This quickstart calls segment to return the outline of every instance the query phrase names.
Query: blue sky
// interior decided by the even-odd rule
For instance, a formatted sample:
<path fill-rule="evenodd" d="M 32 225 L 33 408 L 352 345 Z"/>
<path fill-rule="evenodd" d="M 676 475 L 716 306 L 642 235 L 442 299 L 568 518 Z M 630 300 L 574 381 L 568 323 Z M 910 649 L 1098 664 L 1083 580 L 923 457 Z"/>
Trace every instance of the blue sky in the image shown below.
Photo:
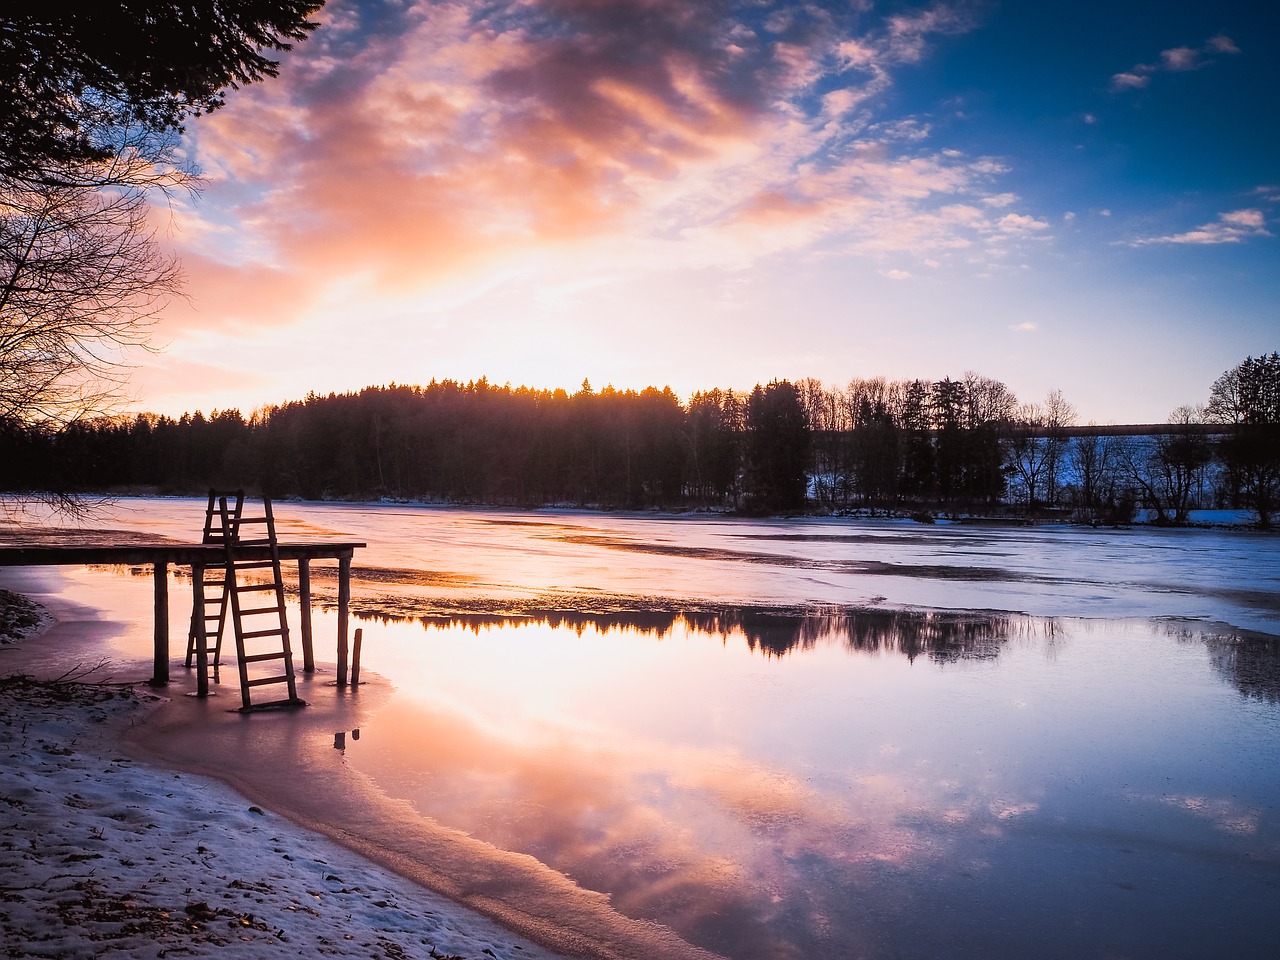
<path fill-rule="evenodd" d="M 332 0 L 313 38 L 285 57 L 279 79 L 231 95 L 228 107 L 189 125 L 188 148 L 207 176 L 201 200 L 181 208 L 168 235 L 188 270 L 190 299 L 169 308 L 159 334 L 167 349 L 136 370 L 137 406 L 167 412 L 257 405 L 375 383 L 479 378 L 544 387 L 671 385 L 682 397 L 711 386 L 745 388 L 773 378 L 956 377 L 970 370 L 1004 381 L 1027 402 L 1060 388 L 1086 421 L 1162 421 L 1176 405 L 1203 402 L 1214 378 L 1246 356 L 1280 348 L 1280 111 L 1280 17 L 1259 3 L 797 3 L 652 0 L 503 0 L 427 3 Z"/>

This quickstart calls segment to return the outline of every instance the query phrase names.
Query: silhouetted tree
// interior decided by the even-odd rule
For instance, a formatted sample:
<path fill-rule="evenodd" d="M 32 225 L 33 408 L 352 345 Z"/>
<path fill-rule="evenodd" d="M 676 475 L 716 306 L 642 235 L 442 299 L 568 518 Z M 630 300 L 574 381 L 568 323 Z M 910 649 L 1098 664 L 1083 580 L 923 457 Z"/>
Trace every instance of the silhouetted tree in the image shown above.
<path fill-rule="evenodd" d="M 1228 434 L 1219 442 L 1218 455 L 1241 502 L 1255 511 L 1260 527 L 1271 527 L 1272 516 L 1280 506 L 1280 354 L 1273 352 L 1270 356 L 1249 357 L 1234 368 L 1223 373 L 1212 386 L 1207 411 L 1208 420 L 1225 425 Z"/>
<path fill-rule="evenodd" d="M 24 182 L 59 182 L 59 170 L 108 162 L 124 153 L 121 137 L 136 138 L 138 131 L 161 136 L 180 131 L 185 116 L 211 111 L 224 103 L 225 89 L 243 86 L 277 74 L 277 63 L 261 51 L 284 51 L 318 25 L 308 19 L 323 3 L 300 0 L 124 0 L 69 4 L 62 0 L 39 3 L 7 3 L 0 13 L 0 175 Z"/>
<path fill-rule="evenodd" d="M 788 511 L 802 509 L 806 501 L 807 472 L 810 450 L 810 434 L 799 392 L 793 384 L 785 380 L 771 382 L 765 387 L 756 386 L 748 399 L 746 411 L 747 439 L 747 491 L 750 503 L 757 508 L 769 511 Z"/>
<path fill-rule="evenodd" d="M 740 466 L 741 406 L 733 392 L 714 389 L 710 391 L 695 393 L 689 402 L 685 437 L 687 450 L 687 489 L 698 505 L 727 505 L 738 508 Z"/>
<path fill-rule="evenodd" d="M 921 380 L 914 380 L 905 385 L 901 398 L 900 424 L 903 432 L 904 460 L 900 489 L 904 495 L 919 499 L 931 500 L 934 494 L 935 466 L 935 450 L 931 433 L 932 426 L 930 384 Z"/>

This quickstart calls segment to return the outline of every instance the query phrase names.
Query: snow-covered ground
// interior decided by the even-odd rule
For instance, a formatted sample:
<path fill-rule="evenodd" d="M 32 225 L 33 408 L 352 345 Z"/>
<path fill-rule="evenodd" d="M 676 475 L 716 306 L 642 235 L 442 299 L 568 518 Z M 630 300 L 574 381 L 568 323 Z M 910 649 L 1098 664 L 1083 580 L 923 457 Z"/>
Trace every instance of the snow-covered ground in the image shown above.
<path fill-rule="evenodd" d="M 121 726 L 140 721 L 154 697 L 129 690 L 76 684 L 50 685 L 13 677 L 0 682 L 0 937 L 5 957 L 165 957 L 280 958 L 285 956 L 550 959 L 555 955 L 514 936 L 479 915 L 373 865 L 332 842 L 257 807 L 216 781 L 147 767 L 120 756 L 113 741 Z"/>
<path fill-rule="evenodd" d="M 121 736 L 128 727 L 143 722 L 164 699 L 138 684 L 89 683 L 80 667 L 59 668 L 94 631 L 88 623 L 57 622 L 21 597 L 0 591 L 0 849 L 0 946 L 5 957 L 210 957 L 275 958 L 291 956 L 556 960 L 556 955 L 506 931 L 481 915 L 370 863 L 332 841 L 257 806 L 216 780 L 146 766 L 122 755 Z"/>

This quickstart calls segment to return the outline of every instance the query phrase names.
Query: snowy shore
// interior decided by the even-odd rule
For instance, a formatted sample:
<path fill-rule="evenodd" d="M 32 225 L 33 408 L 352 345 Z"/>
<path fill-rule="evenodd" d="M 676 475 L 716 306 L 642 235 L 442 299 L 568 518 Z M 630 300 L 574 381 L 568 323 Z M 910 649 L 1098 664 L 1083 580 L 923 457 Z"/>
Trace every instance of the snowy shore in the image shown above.
<path fill-rule="evenodd" d="M 377 957 L 553 958 L 552 954 L 512 935 L 482 917 L 357 857 L 334 843 L 253 805 L 217 781 L 145 767 L 118 755 L 111 747 L 121 728 L 140 719 L 153 696 L 131 690 L 75 684 L 53 685 L 16 676 L 0 682 L 0 934 L 9 957 L 204 956 L 259 958 L 292 956 Z"/>
<path fill-rule="evenodd" d="M 18 671 L 29 662 L 21 649 L 40 640 L 32 636 L 5 646 L 0 663 L 0 940 L 8 957 L 101 957 L 160 958 L 172 956 L 266 958 L 296 956 L 555 960 L 556 955 L 510 933 L 480 915 L 373 864 L 328 839 L 250 803 L 227 786 L 210 779 L 146 766 L 121 755 L 119 737 L 132 725 L 141 723 L 162 699 L 142 686 L 40 681 Z"/>

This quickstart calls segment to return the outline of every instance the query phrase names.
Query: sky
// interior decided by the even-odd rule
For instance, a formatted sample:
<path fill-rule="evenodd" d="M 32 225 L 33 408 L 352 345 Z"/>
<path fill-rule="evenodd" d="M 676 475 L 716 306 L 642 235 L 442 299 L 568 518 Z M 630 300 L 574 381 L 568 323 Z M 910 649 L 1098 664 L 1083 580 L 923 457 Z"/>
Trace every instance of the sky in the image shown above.
<path fill-rule="evenodd" d="M 1025 402 L 1060 389 L 1085 422 L 1161 422 L 1179 405 L 1205 402 L 1214 379 L 1246 357 L 1280 348 L 1280 11 L 1256 0 L 1194 2 L 1009 0 L 788 2 L 769 0 L 330 0 L 311 39 L 281 57 L 280 77 L 230 94 L 227 107 L 189 123 L 183 147 L 205 178 L 198 197 L 178 197 L 160 235 L 184 263 L 187 296 L 170 304 L 153 334 L 159 353 L 134 359 L 132 408 L 171 414 L 258 406 L 378 384 L 480 379 L 543 388 L 670 386 L 686 402 L 694 391 L 812 377 L 837 387 L 859 377 L 943 379 L 973 371 L 1004 382 Z"/>

